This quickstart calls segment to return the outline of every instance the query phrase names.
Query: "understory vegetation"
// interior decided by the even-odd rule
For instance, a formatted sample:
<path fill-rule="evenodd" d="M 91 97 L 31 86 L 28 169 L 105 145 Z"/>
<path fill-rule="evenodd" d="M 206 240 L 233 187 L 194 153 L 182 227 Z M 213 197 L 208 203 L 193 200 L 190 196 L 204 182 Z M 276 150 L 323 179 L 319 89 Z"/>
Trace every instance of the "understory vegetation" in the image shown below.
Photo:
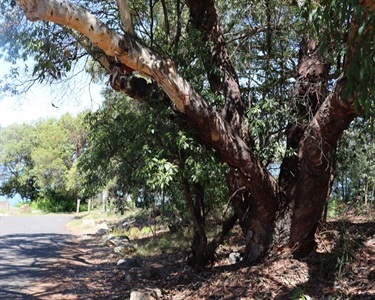
<path fill-rule="evenodd" d="M 363 264 L 373 262 L 368 256 L 372 243 L 372 220 L 356 223 L 362 212 L 372 211 L 375 203 L 375 145 L 374 140 L 375 92 L 375 5 L 373 0 L 240 1 L 228 0 L 152 0 L 108 1 L 4 0 L 0 5 L 0 57 L 15 66 L 0 82 L 0 97 L 20 96 L 36 84 L 68 84 L 77 72 L 84 71 L 88 79 L 102 86 L 101 95 L 92 95 L 93 101 L 104 98 L 99 108 L 78 114 L 38 120 L 28 124 L 14 124 L 0 129 L 0 196 L 20 197 L 33 207 L 50 212 L 97 211 L 133 222 L 127 226 L 115 226 L 112 233 L 123 234 L 138 241 L 140 253 L 177 256 L 198 276 L 216 265 L 218 285 L 225 281 L 221 296 L 232 283 L 224 262 L 232 251 L 242 254 L 237 268 L 242 284 L 234 287 L 241 294 L 244 286 L 253 284 L 262 291 L 277 278 L 271 274 L 273 269 L 283 281 L 279 292 L 261 293 L 266 299 L 292 291 L 292 298 L 304 298 L 306 282 L 317 276 L 333 287 L 335 279 L 346 278 L 351 282 L 348 267 L 357 268 L 354 273 L 364 268 L 366 287 L 372 279 L 373 270 Z M 209 290 L 211 274 L 197 284 Z M 353 221 L 331 221 L 344 214 L 352 215 Z M 366 244 L 355 235 L 364 229 Z M 293 273 L 290 285 L 282 270 Z M 287 268 L 276 268 L 280 262 L 289 262 Z M 263 265 L 267 274 L 257 281 Z M 339 290 L 338 295 L 356 294 Z M 355 263 L 362 250 L 367 253 Z M 300 281 L 294 281 L 300 269 Z"/>
<path fill-rule="evenodd" d="M 317 254 L 301 261 L 291 259 L 271 260 L 263 264 L 251 266 L 235 264 L 229 260 L 229 253 L 242 252 L 245 242 L 238 242 L 240 229 L 237 225 L 217 250 L 215 263 L 211 267 L 198 274 L 185 267 L 185 253 L 189 252 L 191 238 L 193 233 L 191 227 L 180 226 L 175 230 L 170 230 L 170 219 L 158 216 L 156 220 L 149 220 L 149 216 L 144 209 L 131 209 L 123 215 L 114 215 L 96 211 L 80 213 L 70 225 L 74 232 L 83 235 L 89 233 L 93 234 L 88 240 L 83 240 L 80 244 L 86 254 L 84 258 L 88 262 L 95 261 L 95 272 L 90 271 L 89 267 L 73 267 L 72 263 L 67 270 L 83 273 L 96 285 L 90 285 L 90 290 L 84 291 L 88 296 L 127 295 L 133 288 L 148 286 L 163 287 L 163 298 L 168 299 L 209 299 L 213 297 L 217 299 L 277 299 L 371 299 L 375 291 L 373 287 L 375 276 L 374 264 L 375 230 L 374 208 L 365 210 L 354 209 L 327 219 L 326 223 L 322 223 L 316 234 L 317 245 Z M 139 278 L 130 282 L 123 279 L 127 272 L 116 269 L 117 256 L 111 254 L 111 249 L 103 245 L 104 236 L 99 236 L 95 234 L 98 227 L 105 222 L 109 227 L 107 233 L 119 236 L 128 236 L 138 249 L 132 256 L 144 266 L 154 268 L 159 276 L 151 279 Z M 75 285 L 86 286 L 81 277 Z M 154 228 L 156 223 L 156 231 L 150 232 L 144 228 Z"/>

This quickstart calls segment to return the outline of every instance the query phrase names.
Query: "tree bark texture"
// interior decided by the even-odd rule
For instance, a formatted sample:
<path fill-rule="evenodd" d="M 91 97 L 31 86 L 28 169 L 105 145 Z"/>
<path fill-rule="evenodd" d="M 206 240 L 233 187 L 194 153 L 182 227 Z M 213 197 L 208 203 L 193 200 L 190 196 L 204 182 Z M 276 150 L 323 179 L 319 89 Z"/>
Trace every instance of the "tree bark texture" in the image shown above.
<path fill-rule="evenodd" d="M 117 87 L 137 99 L 152 98 L 159 93 L 156 84 L 168 96 L 176 108 L 205 143 L 216 150 L 221 160 L 229 165 L 228 185 L 235 214 L 228 222 L 222 232 L 227 232 L 238 218 L 246 241 L 246 257 L 248 261 L 256 261 L 265 258 L 268 254 L 275 255 L 283 250 L 302 256 L 308 254 L 313 248 L 315 231 L 322 214 L 329 190 L 333 155 L 342 132 L 346 129 L 355 116 L 353 108 L 354 98 L 346 104 L 341 98 L 345 82 L 345 70 L 329 93 L 327 86 L 328 82 L 328 67 L 316 51 L 314 41 L 308 37 L 302 41 L 295 87 L 291 99 L 298 99 L 300 104 L 297 108 L 298 122 L 290 123 L 286 131 L 288 148 L 294 151 L 295 155 L 286 157 L 282 163 L 278 183 L 261 163 L 252 150 L 252 140 L 248 133 L 245 121 L 245 108 L 234 66 L 230 59 L 219 19 L 212 0 L 188 1 L 192 26 L 203 34 L 203 40 L 213 46 L 207 48 L 206 60 L 204 64 L 212 92 L 223 92 L 225 103 L 221 114 L 210 107 L 202 96 L 190 86 L 188 82 L 180 76 L 173 62 L 169 58 L 164 58 L 141 44 L 130 35 L 123 36 L 110 30 L 92 15 L 81 8 L 73 5 L 66 1 L 52 0 L 18 0 L 29 21 L 45 20 L 67 26 L 85 35 L 93 44 L 104 52 L 105 57 L 97 58 L 108 70 L 115 72 L 114 62 L 131 70 L 137 70 L 139 74 L 152 80 L 151 84 L 142 78 L 135 78 L 128 74 L 127 80 L 123 83 L 114 77 Z M 187 197 L 191 210 L 194 214 L 196 234 L 198 240 L 196 249 L 197 253 L 205 253 L 209 247 L 203 226 L 204 218 L 203 207 L 197 191 L 196 203 Z M 375 10 L 373 1 L 362 0 L 363 5 Z M 210 244 L 214 249 L 218 241 L 223 240 L 221 235 Z M 207 260 L 197 264 L 205 264 Z"/>

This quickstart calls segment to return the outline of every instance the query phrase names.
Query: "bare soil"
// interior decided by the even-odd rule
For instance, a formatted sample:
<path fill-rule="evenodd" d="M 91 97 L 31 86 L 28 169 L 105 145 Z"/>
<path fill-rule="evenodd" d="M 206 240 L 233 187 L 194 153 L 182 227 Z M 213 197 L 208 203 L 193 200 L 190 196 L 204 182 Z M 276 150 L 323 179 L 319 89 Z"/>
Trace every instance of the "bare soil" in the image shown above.
<path fill-rule="evenodd" d="M 217 260 L 213 266 L 198 274 L 192 271 L 185 263 L 186 252 L 136 257 L 145 266 L 157 269 L 157 276 L 151 279 L 136 278 L 129 282 L 126 271 L 116 268 L 117 257 L 110 249 L 102 244 L 102 238 L 94 234 L 94 229 L 76 231 L 75 245 L 66 249 L 59 263 L 53 267 L 57 271 L 49 284 L 44 283 L 43 291 L 35 292 L 36 299 L 129 299 L 130 291 L 137 287 L 155 287 L 162 290 L 164 299 L 186 300 L 199 299 L 375 299 L 375 209 L 369 210 L 366 216 L 356 215 L 355 210 L 338 219 L 332 219 L 320 227 L 316 235 L 318 246 L 316 253 L 303 260 L 287 258 L 250 266 L 239 265 L 229 265 L 227 257 L 230 252 L 238 249 L 233 242 L 240 229 L 236 228 L 217 252 Z"/>

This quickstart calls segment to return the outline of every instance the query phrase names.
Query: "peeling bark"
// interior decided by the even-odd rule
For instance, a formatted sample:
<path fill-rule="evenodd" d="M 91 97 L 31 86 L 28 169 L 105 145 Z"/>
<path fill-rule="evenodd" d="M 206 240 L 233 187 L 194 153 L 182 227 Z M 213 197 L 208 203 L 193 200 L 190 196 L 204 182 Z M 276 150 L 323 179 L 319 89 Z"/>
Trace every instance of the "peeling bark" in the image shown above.
<path fill-rule="evenodd" d="M 134 36 L 134 32 L 132 20 L 130 10 L 126 0 L 116 0 L 118 5 L 121 17 L 123 24 L 125 27 L 125 32 L 131 35 L 132 36 Z"/>
<path fill-rule="evenodd" d="M 276 183 L 252 152 L 246 143 L 228 123 L 216 112 L 211 109 L 206 102 L 178 73 L 172 61 L 168 59 L 163 59 L 156 53 L 129 37 L 123 37 L 109 29 L 92 15 L 80 7 L 70 4 L 66 1 L 52 0 L 20 0 L 20 4 L 29 20 L 33 21 L 44 20 L 53 22 L 70 27 L 87 36 L 93 44 L 103 50 L 106 55 L 137 71 L 142 75 L 152 78 L 164 91 L 175 105 L 179 112 L 185 114 L 189 123 L 201 136 L 204 141 L 218 151 L 222 159 L 238 169 L 245 177 L 249 178 L 247 186 L 253 191 L 254 195 L 266 195 L 269 200 L 277 198 L 278 189 Z M 261 186 L 264 191 L 259 191 Z"/>
<path fill-rule="evenodd" d="M 298 159 L 297 154 L 300 142 L 306 127 L 318 110 L 326 97 L 328 93 L 328 74 L 329 66 L 325 64 L 316 47 L 314 39 L 309 38 L 305 38 L 301 43 L 299 55 L 299 63 L 297 71 L 296 82 L 293 89 L 291 99 L 291 105 L 295 105 L 297 110 L 297 118 L 298 122 L 289 124 L 286 130 L 287 140 L 287 149 L 296 153 L 296 155 L 285 157 L 282 163 L 279 179 L 279 183 L 287 193 L 289 198 L 293 198 L 296 180 L 298 179 L 299 173 Z"/>
<path fill-rule="evenodd" d="M 354 110 L 352 106 L 343 102 L 340 97 L 343 87 L 343 82 L 339 81 L 333 91 L 327 98 L 320 108 L 315 116 L 306 129 L 300 143 L 298 155 L 299 167 L 299 177 L 295 184 L 294 207 L 290 236 L 290 245 L 295 248 L 294 253 L 298 256 L 303 256 L 312 251 L 314 244 L 314 235 L 324 208 L 330 186 L 331 168 L 333 160 L 333 155 L 336 149 L 338 141 L 342 133 L 349 125 L 355 116 Z"/>
<path fill-rule="evenodd" d="M 304 255 L 313 249 L 315 230 L 320 219 L 329 189 L 332 161 L 338 140 L 355 116 L 353 105 L 356 100 L 355 95 L 347 104 L 342 101 L 341 96 L 345 83 L 345 70 L 329 95 L 327 89 L 327 66 L 315 51 L 315 47 L 312 40 L 306 40 L 302 45 L 294 96 L 305 101 L 298 109 L 299 122 L 289 125 L 287 132 L 287 145 L 297 153 L 294 157 L 284 158 L 279 183 L 272 177 L 255 155 L 251 148 L 251 143 L 244 120 L 244 104 L 242 100 L 237 76 L 232 63 L 229 58 L 225 42 L 213 0 L 188 1 L 193 25 L 214 45 L 209 50 L 209 60 L 205 62 L 207 76 L 214 92 L 222 92 L 226 102 L 222 115 L 217 112 L 181 77 L 172 61 L 159 55 L 143 45 L 128 34 L 124 36 L 110 30 L 101 22 L 82 8 L 60 0 L 18 0 L 29 21 L 45 20 L 69 27 L 85 35 L 94 45 L 102 50 L 105 55 L 95 58 L 112 73 L 120 73 L 121 76 L 115 76 L 112 81 L 118 89 L 139 100 L 147 98 L 156 100 L 160 95 L 157 86 L 168 96 L 176 108 L 198 135 L 200 140 L 216 150 L 222 162 L 228 163 L 230 171 L 227 178 L 235 215 L 223 230 L 223 234 L 234 225 L 237 216 L 246 240 L 246 257 L 248 261 L 256 261 L 264 258 L 269 253 L 274 254 L 286 247 L 297 255 Z M 208 244 L 204 229 L 204 204 L 196 192 L 196 204 L 187 195 L 191 193 L 186 189 L 187 203 L 192 213 L 196 232 L 196 252 L 200 265 L 209 261 L 216 244 L 224 238 L 222 234 Z M 348 38 L 352 56 L 347 56 L 346 67 L 361 40 L 353 35 Z M 151 83 L 143 78 L 133 76 L 130 72 L 115 70 L 125 68 L 137 71 L 144 77 L 151 79 Z M 374 1 L 363 0 L 359 2 L 371 11 L 375 10 Z M 176 47 L 180 33 L 176 33 Z M 358 28 L 352 23 L 353 33 Z M 214 71 L 220 70 L 219 75 Z"/>
<path fill-rule="evenodd" d="M 346 85 L 346 73 L 349 69 L 351 60 L 355 59 L 356 53 L 360 48 L 361 38 L 357 34 L 358 26 L 354 17 L 351 24 L 348 46 L 350 50 L 345 60 L 342 74 L 337 80 L 333 89 L 324 99 L 322 103 L 314 101 L 313 95 L 309 96 L 313 110 L 316 102 L 318 107 L 311 120 L 299 133 L 299 137 L 297 155 L 294 159 L 294 167 L 297 171 L 293 179 L 287 183 L 288 199 L 288 204 L 291 209 L 290 214 L 290 229 L 288 246 L 293 252 L 295 256 L 305 256 L 313 250 L 315 245 L 314 235 L 322 214 L 330 189 L 334 155 L 339 139 L 344 131 L 356 116 L 354 105 L 357 99 L 355 94 L 345 102 L 342 98 L 343 91 Z M 307 72 L 306 77 L 310 77 L 307 86 L 312 86 L 317 82 L 310 74 L 324 74 L 319 66 L 324 66 L 318 57 L 315 62 L 304 67 L 302 62 L 300 70 L 309 70 L 312 65 L 312 73 Z M 373 12 L 375 8 L 373 1 L 362 1 L 362 5 Z M 322 81 L 327 85 L 328 78 Z M 304 90 L 299 86 L 298 91 Z"/>
<path fill-rule="evenodd" d="M 200 1 L 188 1 L 192 22 L 197 30 L 203 33 L 203 40 L 207 45 L 206 49 L 208 59 L 203 58 L 203 62 L 207 73 L 207 77 L 213 92 L 220 92 L 224 95 L 225 103 L 222 113 L 223 117 L 240 136 L 244 140 L 249 144 L 249 138 L 246 126 L 244 121 L 245 107 L 241 94 L 238 78 L 236 72 L 229 56 L 222 28 L 215 8 L 214 1 L 206 0 Z M 208 40 L 214 46 L 209 46 Z"/>

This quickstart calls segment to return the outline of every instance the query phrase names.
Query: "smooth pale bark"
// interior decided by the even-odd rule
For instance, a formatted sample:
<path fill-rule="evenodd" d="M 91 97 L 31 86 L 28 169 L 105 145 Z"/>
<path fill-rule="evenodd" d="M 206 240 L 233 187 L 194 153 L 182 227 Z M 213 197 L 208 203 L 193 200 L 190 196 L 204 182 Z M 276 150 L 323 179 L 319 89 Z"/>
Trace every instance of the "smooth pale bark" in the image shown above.
<path fill-rule="evenodd" d="M 175 104 L 179 111 L 184 112 L 185 106 L 189 105 L 192 90 L 189 84 L 177 74 L 177 72 L 171 60 L 166 59 L 161 59 L 158 54 L 154 53 L 134 40 L 127 36 L 123 36 L 115 32 L 108 29 L 104 23 L 82 8 L 66 1 L 56 0 L 20 0 L 19 3 L 23 10 L 27 18 L 31 21 L 37 21 L 42 20 L 49 21 L 72 28 L 88 37 L 92 43 L 101 49 L 109 56 L 114 58 L 118 61 L 141 74 L 154 79 L 162 88 Z"/>
<path fill-rule="evenodd" d="M 178 73 L 172 61 L 161 57 L 128 35 L 124 36 L 110 30 L 94 16 L 83 9 L 66 1 L 52 0 L 18 0 L 29 21 L 45 20 L 67 26 L 83 34 L 96 46 L 103 50 L 108 58 L 105 63 L 118 62 L 153 80 L 169 97 L 179 112 L 185 116 L 188 123 L 198 134 L 200 139 L 216 150 L 222 161 L 229 164 L 228 185 L 234 196 L 231 199 L 246 239 L 247 258 L 252 261 L 262 258 L 272 246 L 276 248 L 286 246 L 299 253 L 305 253 L 312 249 L 311 243 L 327 197 L 331 162 L 339 137 L 354 117 L 352 106 L 341 101 L 341 94 L 346 80 L 338 80 L 330 95 L 322 97 L 312 119 L 305 127 L 301 128 L 294 146 L 297 153 L 292 167 L 297 171 L 284 181 L 280 179 L 279 185 L 260 162 L 251 150 L 251 141 L 244 130 L 245 126 L 243 106 L 237 78 L 233 66 L 230 62 L 213 1 L 203 0 L 199 2 L 189 1 L 191 16 L 197 29 L 207 34 L 207 38 L 215 44 L 210 51 L 210 61 L 223 72 L 221 78 L 212 78 L 212 86 L 218 81 L 224 92 L 226 103 L 223 116 L 216 112 Z M 373 10 L 375 5 L 369 0 L 362 0 L 361 4 Z M 210 25 L 198 23 L 203 14 L 204 18 Z M 207 67 L 208 74 L 213 70 Z M 357 99 L 350 99 L 352 104 Z"/>
<path fill-rule="evenodd" d="M 104 51 L 106 55 L 111 57 L 143 75 L 153 79 L 166 93 L 179 111 L 187 116 L 189 122 L 200 134 L 205 141 L 218 151 L 223 161 L 227 162 L 249 180 L 244 182 L 255 195 L 266 195 L 268 199 L 278 199 L 278 189 L 277 184 L 273 178 L 261 164 L 250 150 L 248 146 L 220 115 L 211 109 L 206 102 L 177 72 L 172 61 L 168 59 L 161 59 L 158 54 L 153 52 L 130 37 L 124 37 L 110 30 L 94 16 L 80 7 L 73 5 L 66 1 L 52 0 L 20 0 L 19 2 L 27 18 L 31 21 L 44 20 L 67 26 L 85 35 L 95 45 Z"/>
<path fill-rule="evenodd" d="M 126 0 L 117 0 L 117 2 L 119 9 L 121 17 L 123 24 L 125 27 L 125 32 L 126 32 L 131 35 L 134 35 L 133 25 L 130 10 L 128 4 Z"/>

